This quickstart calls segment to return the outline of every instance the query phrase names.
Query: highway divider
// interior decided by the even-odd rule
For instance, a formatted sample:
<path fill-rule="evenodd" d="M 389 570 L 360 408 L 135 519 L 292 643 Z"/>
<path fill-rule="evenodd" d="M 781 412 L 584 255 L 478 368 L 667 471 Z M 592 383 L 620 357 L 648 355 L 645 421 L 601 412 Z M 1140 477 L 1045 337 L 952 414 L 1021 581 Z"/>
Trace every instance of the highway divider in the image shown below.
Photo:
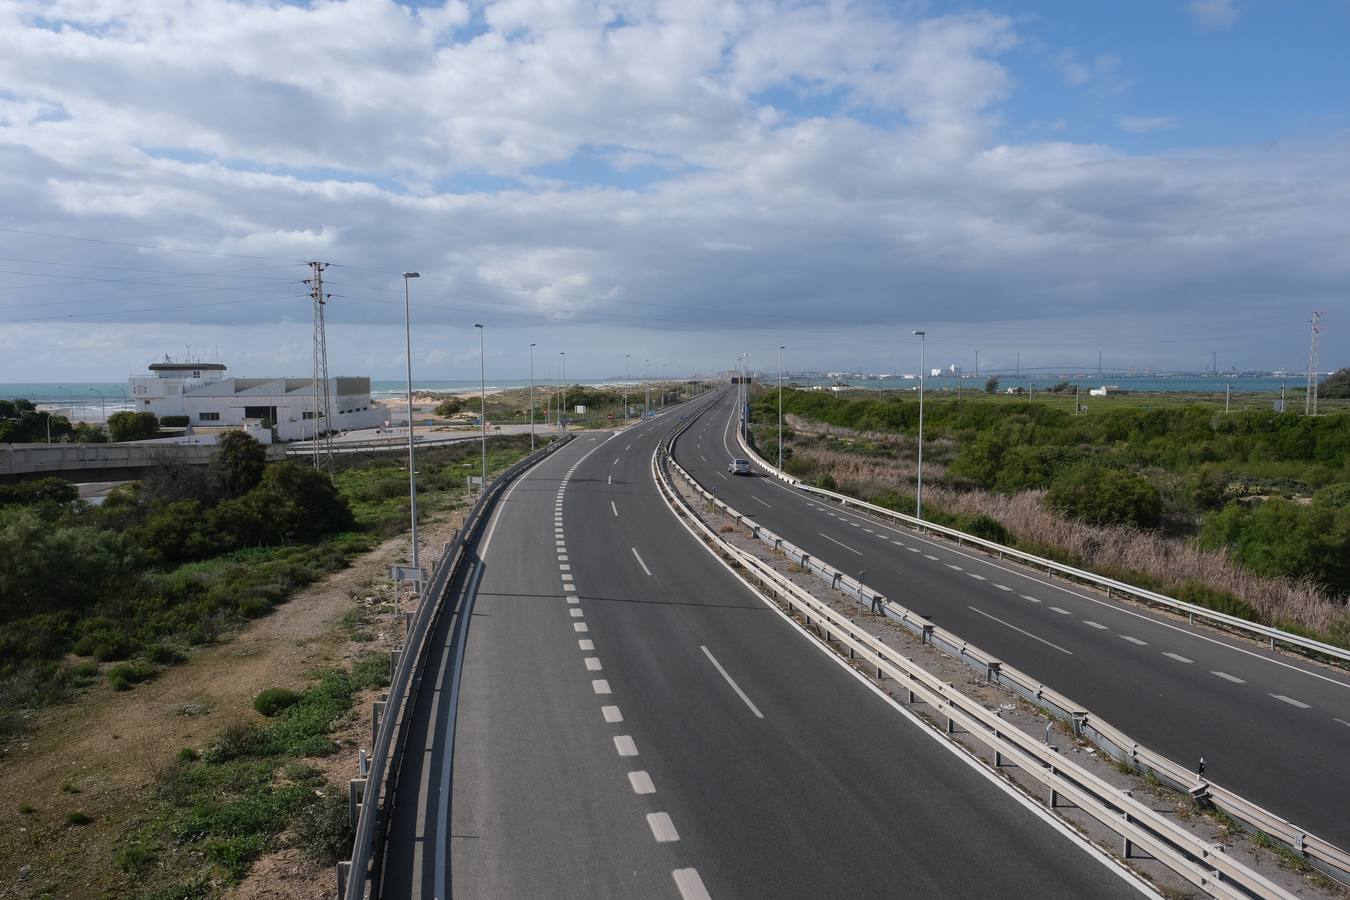
<path fill-rule="evenodd" d="M 876 608 L 920 639 L 965 664 L 990 682 L 1004 686 L 1069 725 L 1075 734 L 1091 741 L 1116 760 L 1202 802 L 1210 802 L 1232 818 L 1297 852 L 1302 859 L 1340 882 L 1350 884 L 1350 853 L 1316 836 L 1219 785 L 1199 781 L 1191 770 L 1144 746 L 1077 703 L 923 617 L 890 600 L 841 571 L 833 569 L 726 504 L 702 485 L 673 458 L 673 447 L 680 434 L 692 424 L 692 419 L 671 431 L 657 452 L 661 457 L 657 483 L 664 489 L 674 489 L 661 480 L 671 472 L 686 482 L 708 505 L 749 530 L 753 537 L 868 608 Z M 764 568 L 763 563 L 738 550 L 736 560 L 752 572 Z M 717 545 L 728 544 L 714 534 Z M 768 466 L 761 458 L 751 456 L 762 465 Z M 742 441 L 748 454 L 754 452 Z"/>
<path fill-rule="evenodd" d="M 378 844 L 387 825 L 386 808 L 409 723 L 409 711 L 414 707 L 414 675 L 426 665 L 429 636 L 434 633 L 441 616 L 448 612 L 449 587 L 476 556 L 469 550 L 505 487 L 518 476 L 553 453 L 573 438 L 571 434 L 560 437 L 504 471 L 480 494 L 454 539 L 447 544 L 433 568 L 417 610 L 408 614 L 407 636 L 401 649 L 394 651 L 391 661 L 392 674 L 389 690 L 374 703 L 372 719 L 372 752 L 360 754 L 358 777 L 350 781 L 349 794 L 355 830 L 351 859 L 337 863 L 338 897 L 342 900 L 364 900 L 369 894 L 373 862 L 378 858 Z"/>

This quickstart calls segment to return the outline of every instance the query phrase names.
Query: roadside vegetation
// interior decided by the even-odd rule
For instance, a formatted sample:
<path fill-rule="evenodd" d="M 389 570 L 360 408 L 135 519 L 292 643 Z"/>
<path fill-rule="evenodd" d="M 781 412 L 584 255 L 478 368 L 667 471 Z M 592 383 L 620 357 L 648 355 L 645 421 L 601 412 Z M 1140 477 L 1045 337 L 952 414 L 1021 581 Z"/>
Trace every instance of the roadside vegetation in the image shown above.
<path fill-rule="evenodd" d="M 625 391 L 623 387 L 596 387 L 574 384 L 565 388 L 565 410 L 569 426 L 577 428 L 605 428 L 623 420 Z M 486 397 L 486 417 L 492 425 L 529 423 L 530 391 L 525 388 L 500 391 Z M 644 384 L 635 383 L 627 387 L 627 403 L 634 416 L 640 418 L 645 402 L 649 399 L 653 409 L 659 408 L 663 398 L 667 404 L 689 398 L 694 382 L 651 384 L 649 395 Z M 557 408 L 564 400 L 563 390 L 556 385 L 541 384 L 535 386 L 534 413 L 536 425 L 543 427 L 547 416 L 549 423 L 556 421 Z M 480 412 L 480 400 L 476 397 L 444 396 L 435 409 L 436 416 L 446 419 L 457 417 L 464 422 L 476 419 Z M 576 413 L 577 406 L 585 407 L 585 413 Z"/>
<path fill-rule="evenodd" d="M 975 394 L 959 399 L 940 397 L 925 403 L 924 506 L 925 518 L 1221 610 L 1350 647 L 1350 415 L 1339 413 L 1316 417 L 1261 411 L 1232 412 L 1196 404 L 1098 405 L 1085 415 L 1048 403 Z M 784 391 L 783 404 L 791 427 L 784 440 L 785 468 L 793 475 L 912 515 L 918 409 L 916 397 Z M 766 392 L 753 401 L 756 442 L 768 458 L 776 456 L 777 392 Z"/>
<path fill-rule="evenodd" d="M 18 729 L 33 710 L 64 699 L 101 677 L 119 691 L 153 678 L 196 646 L 214 642 L 246 621 L 266 614 L 298 589 L 348 565 L 353 556 L 408 528 L 407 468 L 396 459 L 341 456 L 333 479 L 295 462 L 265 463 L 262 447 L 242 432 L 226 433 L 210 466 L 171 465 L 151 471 L 142 482 L 119 487 L 99 506 L 79 501 L 74 486 L 56 478 L 0 486 L 0 741 Z M 466 443 L 419 454 L 419 518 L 463 502 L 465 472 L 478 472 L 478 446 Z M 528 451 L 528 437 L 493 437 L 488 460 L 493 471 L 507 466 Z"/>

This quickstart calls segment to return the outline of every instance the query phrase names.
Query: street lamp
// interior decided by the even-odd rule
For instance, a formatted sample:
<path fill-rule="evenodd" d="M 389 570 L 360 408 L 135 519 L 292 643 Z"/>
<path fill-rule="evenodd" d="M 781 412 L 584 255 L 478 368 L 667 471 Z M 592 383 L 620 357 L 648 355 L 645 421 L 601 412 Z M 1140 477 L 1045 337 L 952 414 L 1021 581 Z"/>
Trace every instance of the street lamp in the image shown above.
<path fill-rule="evenodd" d="M 69 388 L 62 386 L 58 386 L 58 389 L 65 391 L 70 399 L 70 417 L 73 418 L 74 416 L 75 403 L 73 395 Z"/>
<path fill-rule="evenodd" d="M 535 452 L 534 404 L 535 400 L 534 381 L 533 358 L 533 352 L 536 345 L 534 342 L 529 345 L 530 367 L 530 388 L 529 409 L 530 421 L 531 453 Z"/>
<path fill-rule="evenodd" d="M 566 430 L 566 379 L 565 368 L 566 356 L 565 352 L 560 351 L 561 361 L 561 376 L 562 380 L 561 403 L 559 417 L 559 421 L 564 433 Z"/>
<path fill-rule="evenodd" d="M 629 416 L 628 396 L 629 366 L 630 354 L 625 354 L 624 358 L 625 360 L 624 397 L 624 423 L 627 424 Z"/>
<path fill-rule="evenodd" d="M 922 519 L 922 469 L 923 447 L 923 408 L 925 380 L 927 376 L 925 348 L 926 350 L 926 330 L 916 330 L 912 333 L 921 338 L 921 357 L 919 399 L 918 450 L 916 501 L 916 518 Z"/>
<path fill-rule="evenodd" d="M 95 388 L 91 387 L 88 390 L 95 393 L 101 398 L 102 420 L 106 428 L 107 421 L 106 399 L 101 391 Z"/>
<path fill-rule="evenodd" d="M 644 420 L 650 416 L 650 358 L 645 359 L 644 380 Z"/>
<path fill-rule="evenodd" d="M 778 349 L 779 353 L 778 401 L 778 468 L 781 473 L 783 464 L 782 427 L 783 423 L 782 402 L 782 388 L 783 376 L 782 353 L 786 346 L 780 345 Z"/>
<path fill-rule="evenodd" d="M 473 327 L 479 330 L 480 340 L 480 415 L 481 437 L 481 455 L 482 459 L 480 493 L 485 492 L 487 468 L 486 461 L 486 447 L 487 425 L 485 411 L 485 341 L 484 334 L 485 330 L 483 324 L 475 323 Z"/>
<path fill-rule="evenodd" d="M 414 586 L 420 602 L 422 585 L 420 578 L 417 523 L 416 482 L 415 456 L 413 428 L 413 391 L 411 363 L 409 279 L 421 277 L 419 272 L 403 272 L 402 276 L 405 283 L 405 350 L 407 379 L 408 427 L 408 460 L 411 536 L 411 564 L 415 574 Z"/>

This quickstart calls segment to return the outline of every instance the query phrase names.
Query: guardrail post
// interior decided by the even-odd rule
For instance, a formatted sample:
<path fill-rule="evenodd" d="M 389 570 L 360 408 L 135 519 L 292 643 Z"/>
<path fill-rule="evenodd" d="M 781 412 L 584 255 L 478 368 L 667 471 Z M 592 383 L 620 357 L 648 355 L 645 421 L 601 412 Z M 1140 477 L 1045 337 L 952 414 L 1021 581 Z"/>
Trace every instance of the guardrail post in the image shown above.
<path fill-rule="evenodd" d="M 1084 727 L 1087 717 L 1087 713 L 1083 711 L 1070 711 L 1073 733 L 1077 736 L 1082 737 Z"/>
<path fill-rule="evenodd" d="M 390 650 L 389 673 L 391 682 L 397 669 L 401 658 L 402 652 L 401 648 Z"/>
<path fill-rule="evenodd" d="M 382 699 L 376 700 L 372 702 L 372 729 L 371 734 L 373 747 L 377 742 L 380 723 L 386 706 L 387 699 L 387 695 L 383 695 Z"/>
<path fill-rule="evenodd" d="M 358 773 L 361 777 L 365 777 L 369 772 L 370 764 L 368 752 L 364 749 L 358 749 Z"/>
<path fill-rule="evenodd" d="M 926 624 L 922 625 L 921 643 L 930 644 L 932 643 L 932 637 L 934 630 L 934 626 L 930 624 Z"/>
<path fill-rule="evenodd" d="M 986 667 L 986 680 L 992 683 L 997 683 L 999 679 L 1001 668 L 1001 662 L 997 661 L 988 661 Z"/>
<path fill-rule="evenodd" d="M 350 878 L 351 866 L 351 860 L 339 861 L 336 866 L 337 894 L 338 898 L 343 898 L 346 894 L 347 884 Z"/>
<path fill-rule="evenodd" d="M 831 584 L 831 589 L 838 589 L 839 582 L 842 576 L 842 573 L 835 571 L 832 577 Z"/>
<path fill-rule="evenodd" d="M 348 806 L 350 828 L 355 828 L 359 818 L 360 808 L 363 801 L 367 781 L 365 777 L 349 780 L 349 801 Z"/>

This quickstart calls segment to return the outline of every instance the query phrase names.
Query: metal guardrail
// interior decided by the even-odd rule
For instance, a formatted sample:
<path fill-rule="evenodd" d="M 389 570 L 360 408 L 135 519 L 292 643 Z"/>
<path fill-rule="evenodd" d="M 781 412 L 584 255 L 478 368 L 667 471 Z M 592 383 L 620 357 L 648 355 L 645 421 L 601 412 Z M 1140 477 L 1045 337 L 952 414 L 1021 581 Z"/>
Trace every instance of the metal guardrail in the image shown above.
<path fill-rule="evenodd" d="M 1109 597 L 1117 593 L 1186 614 L 1192 622 L 1197 618 L 1234 630 L 1260 636 L 1267 640 L 1272 650 L 1280 643 L 1349 663 L 1350 651 L 1330 644 L 1203 607 L 1123 582 L 1037 556 L 985 539 L 901 513 L 836 492 L 805 484 L 800 480 L 783 472 L 761 457 L 746 439 L 742 428 L 738 425 L 737 434 L 740 445 L 754 462 L 774 476 L 802 491 L 826 497 L 847 506 L 855 506 L 877 515 L 892 518 L 921 529 L 955 539 L 962 545 L 969 544 L 997 554 L 1001 558 L 1009 558 L 1063 577 L 1104 589 Z"/>
<path fill-rule="evenodd" d="M 869 606 L 874 596 L 881 601 L 882 612 L 919 638 L 967 665 L 993 683 L 1000 684 L 1070 725 L 1076 734 L 1092 741 L 1113 758 L 1153 777 L 1184 794 L 1198 786 L 1191 770 L 1144 746 L 1071 699 L 924 618 L 893 602 L 843 573 L 824 564 L 716 498 L 674 460 L 672 451 L 667 463 L 708 502 L 751 531 L 754 537 L 799 564 L 827 583 Z M 1236 820 L 1290 847 L 1309 863 L 1336 880 L 1350 884 L 1350 853 L 1326 840 L 1316 836 L 1222 786 L 1205 781 L 1209 798 L 1215 806 Z M 692 420 L 670 433 L 670 447 Z M 765 468 L 773 468 L 754 456 Z"/>
<path fill-rule="evenodd" d="M 886 645 L 752 555 L 730 544 L 699 518 L 669 482 L 668 467 L 693 482 L 662 445 L 652 457 L 653 472 L 667 502 L 686 511 L 684 516 L 715 551 L 735 562 L 792 613 L 802 613 L 808 625 L 816 624 L 828 642 L 843 644 L 852 659 L 865 661 L 878 680 L 890 679 L 905 686 L 912 702 L 919 699 L 945 718 L 948 734 L 959 728 L 973 735 L 994 753 L 994 766 L 1020 766 L 1050 790 L 1052 808 L 1064 798 L 1122 837 L 1125 856 L 1138 847 L 1198 887 L 1217 897 L 1293 898 L 1291 894 L 1227 854 L 1220 845 L 1211 845 L 1135 798 L 1127 791 L 1113 786 L 1021 730 L 1008 725 L 997 715 Z"/>
<path fill-rule="evenodd" d="M 351 781 L 349 797 L 358 811 L 351 860 L 338 863 L 338 897 L 344 900 L 365 900 L 368 893 L 377 833 L 383 823 L 389 778 L 396 767 L 391 767 L 392 751 L 403 744 L 412 675 L 425 665 L 428 638 L 445 609 L 446 591 L 468 556 L 468 547 L 506 484 L 571 440 L 570 434 L 552 442 L 503 471 L 478 498 L 453 541 L 449 542 L 435 565 L 420 604 L 411 617 L 405 644 L 397 654 L 389 690 L 374 706 L 372 752 L 359 758 L 359 777 Z"/>

